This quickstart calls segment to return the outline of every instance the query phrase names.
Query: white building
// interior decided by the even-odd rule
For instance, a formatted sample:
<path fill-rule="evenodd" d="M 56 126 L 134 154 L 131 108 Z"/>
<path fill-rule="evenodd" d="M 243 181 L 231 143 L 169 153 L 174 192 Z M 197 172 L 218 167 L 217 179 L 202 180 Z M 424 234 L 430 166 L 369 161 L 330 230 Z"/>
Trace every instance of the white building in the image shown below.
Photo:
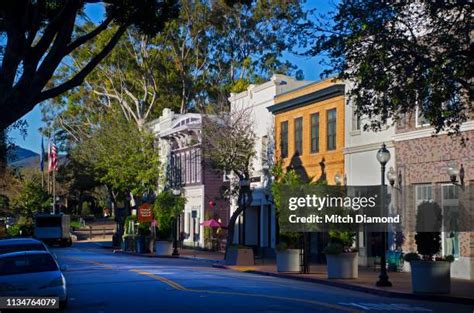
<path fill-rule="evenodd" d="M 345 123 L 345 144 L 344 155 L 346 182 L 347 186 L 380 186 L 381 182 L 381 166 L 376 157 L 377 152 L 384 142 L 391 155 L 390 159 L 386 166 L 386 172 L 392 167 L 395 168 L 395 148 L 393 138 L 395 134 L 395 126 L 386 126 L 380 131 L 376 132 L 363 130 L 364 124 L 364 119 L 358 119 L 351 104 L 346 102 L 345 111 L 346 120 Z M 357 237 L 357 244 L 359 251 L 359 264 L 370 266 L 374 265 L 374 255 L 379 256 L 380 252 L 376 251 L 374 242 L 376 242 L 378 238 L 372 237 L 370 233 L 360 232 Z M 347 88 L 350 88 L 350 84 L 346 84 Z"/>
<path fill-rule="evenodd" d="M 271 253 L 276 243 L 276 231 L 275 210 L 268 187 L 270 179 L 270 171 L 274 157 L 273 153 L 274 147 L 273 115 L 266 108 L 274 104 L 274 97 L 280 94 L 310 83 L 309 81 L 299 81 L 284 75 L 275 74 L 269 81 L 259 85 L 250 85 L 247 90 L 237 94 L 232 93 L 229 99 L 231 106 L 231 112 L 242 110 L 249 110 L 252 117 L 257 140 L 255 148 L 256 156 L 253 161 L 251 177 L 251 187 L 253 191 L 253 201 L 250 208 L 247 208 L 237 221 L 235 232 L 234 242 L 249 246 L 257 247 L 262 253 Z M 235 211 L 237 205 L 235 199 L 231 203 L 231 213 Z"/>
<path fill-rule="evenodd" d="M 203 160 L 201 145 L 202 115 L 194 113 L 177 114 L 169 109 L 164 109 L 162 116 L 149 124 L 159 143 L 160 159 L 164 173 L 164 179 L 158 189 L 162 190 L 173 183 L 169 173 L 171 168 L 180 173 L 179 183 L 186 201 L 184 213 L 180 220 L 180 231 L 184 245 L 196 247 L 205 247 L 207 243 L 205 237 L 204 227 L 200 224 L 209 217 L 221 221 L 223 225 L 227 225 L 229 214 L 229 203 L 220 198 L 219 188 L 223 185 L 222 174 L 217 174 L 215 170 L 208 168 Z"/>

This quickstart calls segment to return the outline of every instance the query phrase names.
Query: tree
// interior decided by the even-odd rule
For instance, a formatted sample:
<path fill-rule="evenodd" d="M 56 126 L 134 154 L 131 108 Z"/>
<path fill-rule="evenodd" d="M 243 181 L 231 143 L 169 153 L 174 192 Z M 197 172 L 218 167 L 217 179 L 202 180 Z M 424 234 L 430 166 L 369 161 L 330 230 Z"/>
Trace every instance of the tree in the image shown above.
<path fill-rule="evenodd" d="M 42 213 L 49 212 L 52 208 L 52 200 L 50 196 L 44 189 L 39 178 L 37 177 L 33 177 L 24 180 L 23 185 L 19 193 L 17 198 L 13 199 L 13 205 L 18 214 L 28 217 L 32 217 L 34 213 Z"/>
<path fill-rule="evenodd" d="M 176 17 L 178 9 L 176 1 L 130 0 L 109 1 L 79 0 L 60 1 L 56 0 L 42 0 L 36 1 L 26 0 L 14 1 L 1 1 L 0 8 L 0 60 L 0 109 L 2 113 L 0 120 L 0 130 L 3 130 L 34 108 L 36 104 L 59 95 L 83 83 L 85 78 L 111 51 L 128 28 L 132 26 L 147 34 L 155 34 L 162 29 L 166 20 Z M 97 54 L 93 55 L 85 66 L 57 85 L 51 86 L 49 83 L 55 72 L 62 62 L 68 62 L 67 58 L 71 53 L 84 44 L 93 40 L 101 33 L 113 27 L 115 31 L 110 39 Z M 101 2 L 106 8 L 106 18 L 92 30 L 87 31 L 82 27 L 89 19 L 85 10 L 87 5 Z"/>
<path fill-rule="evenodd" d="M 357 114 L 368 118 L 366 129 L 378 130 L 391 118 L 396 122 L 407 113 L 415 112 L 416 107 L 438 132 L 446 130 L 450 133 L 459 133 L 461 123 L 472 117 L 473 109 L 471 100 L 473 64 L 471 58 L 471 37 L 473 17 L 472 4 L 467 1 L 423 1 L 414 3 L 409 1 L 347 1 L 338 4 L 336 12 L 319 20 L 315 27 L 316 32 L 312 37 L 314 44 L 308 52 L 309 55 L 327 54 L 329 68 L 324 75 L 333 74 L 354 84 L 348 93 L 351 102 L 355 105 Z"/>
<path fill-rule="evenodd" d="M 109 188 L 113 201 L 131 192 L 136 195 L 138 195 L 155 190 L 160 173 L 158 152 L 154 146 L 154 136 L 145 129 L 139 130 L 135 125 L 124 120 L 120 115 L 111 113 L 111 115 L 103 116 L 99 127 L 91 138 L 86 140 L 77 146 L 71 151 L 70 156 L 72 160 L 76 160 L 82 164 L 86 164 L 94 171 L 94 175 L 100 183 L 105 185 Z"/>
<path fill-rule="evenodd" d="M 252 202 L 252 193 L 250 189 L 250 174 L 252 161 L 256 153 L 255 148 L 256 137 L 253 128 L 254 124 L 249 110 L 241 110 L 230 113 L 223 113 L 216 115 L 211 115 L 203 117 L 202 144 L 204 157 L 210 164 L 212 168 L 230 173 L 238 179 L 232 179 L 232 186 L 230 186 L 230 195 L 238 197 L 238 207 L 233 213 L 229 220 L 228 226 L 226 251 L 233 241 L 235 227 L 235 223 L 238 217 Z"/>

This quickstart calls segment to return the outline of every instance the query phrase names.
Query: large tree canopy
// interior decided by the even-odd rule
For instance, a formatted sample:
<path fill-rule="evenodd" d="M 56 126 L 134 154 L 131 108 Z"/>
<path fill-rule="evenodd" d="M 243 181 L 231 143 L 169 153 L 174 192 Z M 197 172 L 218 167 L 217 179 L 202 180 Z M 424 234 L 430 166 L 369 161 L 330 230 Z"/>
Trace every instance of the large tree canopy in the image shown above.
<path fill-rule="evenodd" d="M 377 130 L 391 118 L 396 121 L 408 113 L 415 112 L 416 106 L 437 132 L 444 130 L 458 134 L 461 124 L 472 116 L 473 108 L 470 100 L 473 68 L 471 47 L 473 4 L 468 1 L 416 1 L 345 0 L 340 2 L 332 16 L 320 19 L 309 54 L 314 55 L 325 53 L 329 56 L 329 69 L 325 74 L 337 76 L 354 84 L 349 91 L 349 96 L 359 115 L 367 117 L 366 128 Z"/>
<path fill-rule="evenodd" d="M 165 22 L 177 15 L 178 7 L 176 1 L 170 0 L 161 1 L 151 0 L 105 0 L 101 1 L 91 0 L 8 0 L 0 2 L 0 63 L 0 130 L 4 129 L 33 109 L 36 104 L 59 95 L 83 83 L 85 78 L 111 51 L 127 28 L 131 26 L 146 34 L 155 34 L 162 29 Z M 56 85 L 48 84 L 62 62 L 68 62 L 67 57 L 74 51 L 86 43 L 95 39 L 98 34 L 113 28 L 114 32 L 109 41 L 96 54 L 91 56 L 85 65 Z M 86 6 L 92 3 L 102 3 L 107 11 L 104 20 L 93 28 L 87 30 L 83 27 L 90 18 L 86 13 Z"/>

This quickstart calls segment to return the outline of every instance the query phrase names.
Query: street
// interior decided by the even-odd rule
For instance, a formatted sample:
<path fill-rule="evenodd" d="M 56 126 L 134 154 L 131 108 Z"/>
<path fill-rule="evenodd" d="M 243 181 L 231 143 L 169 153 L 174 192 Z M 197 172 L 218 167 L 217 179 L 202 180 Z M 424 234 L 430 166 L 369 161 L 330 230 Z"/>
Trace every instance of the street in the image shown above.
<path fill-rule="evenodd" d="M 93 243 L 80 243 L 68 248 L 53 248 L 52 252 L 56 254 L 60 263 L 67 266 L 65 273 L 69 296 L 69 304 L 65 312 L 109 313 L 128 312 L 208 312 L 212 311 L 233 312 L 419 312 L 473 312 L 473 307 L 448 303 L 417 301 L 379 296 L 311 283 L 237 272 L 214 268 L 211 263 L 182 259 L 140 257 L 113 253 L 110 249 L 105 249 Z"/>

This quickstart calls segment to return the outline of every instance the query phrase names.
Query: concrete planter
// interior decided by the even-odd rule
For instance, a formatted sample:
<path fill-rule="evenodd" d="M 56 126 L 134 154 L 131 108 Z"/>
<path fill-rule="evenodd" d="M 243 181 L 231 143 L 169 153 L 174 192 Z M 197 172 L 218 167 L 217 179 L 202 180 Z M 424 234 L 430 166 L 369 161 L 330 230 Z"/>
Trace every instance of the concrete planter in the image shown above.
<path fill-rule="evenodd" d="M 342 253 L 338 255 L 326 255 L 327 261 L 327 274 L 329 279 L 353 279 L 358 278 L 358 252 L 352 253 Z"/>
<path fill-rule="evenodd" d="M 445 261 L 410 261 L 413 293 L 424 294 L 433 294 L 450 293 L 450 263 Z"/>
<path fill-rule="evenodd" d="M 234 265 L 245 266 L 254 265 L 254 258 L 253 249 L 249 248 L 240 248 L 230 247 L 227 252 L 226 258 L 225 263 L 226 261 L 226 265 Z"/>
<path fill-rule="evenodd" d="M 155 244 L 155 254 L 158 256 L 171 256 L 173 251 L 173 249 L 172 242 L 166 241 L 156 241 Z"/>
<path fill-rule="evenodd" d="M 277 271 L 280 272 L 300 272 L 301 268 L 300 259 L 300 250 L 298 249 L 286 249 L 288 250 L 276 251 Z"/>

